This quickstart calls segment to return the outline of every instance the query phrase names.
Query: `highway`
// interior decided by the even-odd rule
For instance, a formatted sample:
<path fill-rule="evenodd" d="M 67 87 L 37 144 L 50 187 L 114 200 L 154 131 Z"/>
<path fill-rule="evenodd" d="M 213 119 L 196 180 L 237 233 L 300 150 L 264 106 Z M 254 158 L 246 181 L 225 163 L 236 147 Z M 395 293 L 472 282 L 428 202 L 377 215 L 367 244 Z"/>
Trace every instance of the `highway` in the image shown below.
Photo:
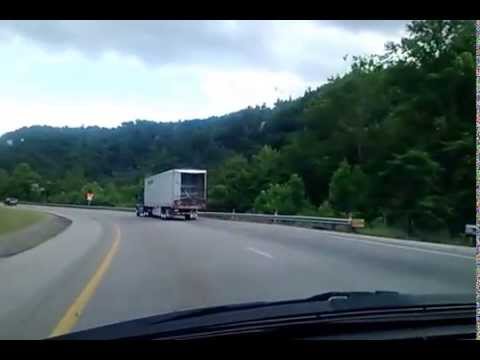
<path fill-rule="evenodd" d="M 408 293 L 472 293 L 473 300 L 475 277 L 475 249 L 471 248 L 389 240 L 377 240 L 367 237 L 279 225 L 238 222 L 201 218 L 190 222 L 136 217 L 134 213 L 104 210 L 37 207 L 71 219 L 72 225 L 56 237 L 35 248 L 8 258 L 0 258 L 0 338 L 46 338 L 54 332 L 75 331 L 110 323 L 189 308 L 254 301 L 282 300 L 305 297 L 329 291 L 393 290 Z"/>

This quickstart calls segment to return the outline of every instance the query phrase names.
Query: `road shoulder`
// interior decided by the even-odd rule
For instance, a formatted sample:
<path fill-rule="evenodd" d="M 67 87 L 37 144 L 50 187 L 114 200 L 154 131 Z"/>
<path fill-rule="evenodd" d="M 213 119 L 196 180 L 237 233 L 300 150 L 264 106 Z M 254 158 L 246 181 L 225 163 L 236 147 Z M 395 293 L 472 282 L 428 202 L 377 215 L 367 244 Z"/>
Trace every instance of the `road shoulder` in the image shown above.
<path fill-rule="evenodd" d="M 97 267 L 100 260 L 106 252 L 112 241 L 111 225 L 95 219 L 87 214 L 57 210 L 46 209 L 48 213 L 69 218 L 72 222 L 71 226 L 51 239 L 27 251 L 8 257 L 0 258 L 0 281 L 2 288 L 0 295 L 0 339 L 42 339 L 48 337 L 69 306 L 82 289 Z"/>

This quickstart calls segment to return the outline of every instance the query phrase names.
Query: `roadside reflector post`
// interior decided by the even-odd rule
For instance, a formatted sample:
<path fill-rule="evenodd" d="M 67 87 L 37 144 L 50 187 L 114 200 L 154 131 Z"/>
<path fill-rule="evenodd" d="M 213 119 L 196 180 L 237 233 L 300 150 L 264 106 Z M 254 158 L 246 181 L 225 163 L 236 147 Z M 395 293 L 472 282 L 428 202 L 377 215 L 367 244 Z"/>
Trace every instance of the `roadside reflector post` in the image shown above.
<path fill-rule="evenodd" d="M 231 219 L 234 220 L 235 216 L 235 209 L 232 209 L 232 214 Z"/>
<path fill-rule="evenodd" d="M 278 214 L 277 210 L 275 210 L 274 215 L 273 223 L 277 223 L 277 219 L 275 218 L 279 215 Z"/>

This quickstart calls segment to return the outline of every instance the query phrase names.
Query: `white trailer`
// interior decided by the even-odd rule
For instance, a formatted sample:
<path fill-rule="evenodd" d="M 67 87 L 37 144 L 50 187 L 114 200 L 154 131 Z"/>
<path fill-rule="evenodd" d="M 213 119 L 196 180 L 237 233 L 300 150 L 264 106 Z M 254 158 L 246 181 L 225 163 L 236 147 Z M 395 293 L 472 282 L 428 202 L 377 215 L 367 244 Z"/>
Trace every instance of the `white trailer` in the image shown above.
<path fill-rule="evenodd" d="M 207 170 L 185 169 L 173 169 L 146 178 L 144 185 L 143 201 L 137 205 L 136 210 L 137 216 L 158 216 L 163 219 L 167 219 L 177 216 L 183 216 L 186 220 L 197 219 L 197 211 L 206 208 L 207 190 Z"/>

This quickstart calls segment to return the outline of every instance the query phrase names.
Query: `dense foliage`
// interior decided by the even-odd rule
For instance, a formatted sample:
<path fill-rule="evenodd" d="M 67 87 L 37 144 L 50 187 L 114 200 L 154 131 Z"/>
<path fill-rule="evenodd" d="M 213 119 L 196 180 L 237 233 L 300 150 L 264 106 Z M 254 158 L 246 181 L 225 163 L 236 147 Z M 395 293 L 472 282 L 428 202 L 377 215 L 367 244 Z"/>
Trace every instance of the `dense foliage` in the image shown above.
<path fill-rule="evenodd" d="M 366 57 L 356 57 L 349 73 L 332 78 L 324 85 L 297 99 L 277 102 L 272 109 L 265 106 L 247 109 L 220 117 L 170 123 L 159 123 L 141 120 L 125 123 L 113 130 L 95 127 L 75 128 L 29 127 L 6 134 L 0 139 L 0 195 L 9 195 L 28 200 L 43 199 L 56 202 L 84 202 L 83 191 L 92 190 L 97 194 L 95 203 L 125 205 L 134 203 L 144 176 L 172 168 L 205 168 L 209 170 L 209 207 L 214 210 L 298 213 L 326 216 L 360 215 L 369 221 L 379 218 L 385 223 L 403 225 L 409 232 L 436 227 L 448 228 L 451 234 L 461 232 L 465 224 L 474 222 L 475 94 L 474 21 L 415 21 L 408 25 L 408 35 L 397 44 L 387 43 L 385 54 Z"/>

